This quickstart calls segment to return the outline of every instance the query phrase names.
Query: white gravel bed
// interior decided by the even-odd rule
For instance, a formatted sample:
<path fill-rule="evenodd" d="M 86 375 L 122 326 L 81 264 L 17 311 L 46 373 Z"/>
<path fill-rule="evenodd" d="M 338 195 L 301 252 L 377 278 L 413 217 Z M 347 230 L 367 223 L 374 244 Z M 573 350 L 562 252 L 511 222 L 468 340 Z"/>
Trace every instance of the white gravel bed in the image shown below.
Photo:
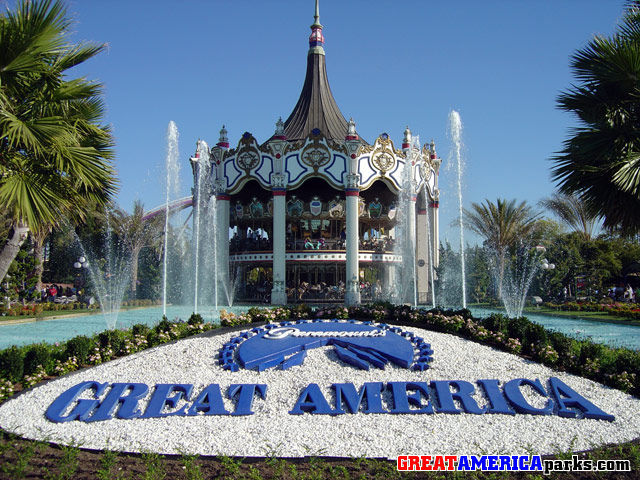
<path fill-rule="evenodd" d="M 420 372 L 387 365 L 386 369 L 359 370 L 340 361 L 330 346 L 310 350 L 304 364 L 287 370 L 272 369 L 262 372 L 242 370 L 235 372 L 225 371 L 217 364 L 217 354 L 222 345 L 238 333 L 188 339 L 142 352 L 57 379 L 23 394 L 0 406 L 0 427 L 25 437 L 88 448 L 134 452 L 242 456 L 283 456 L 394 457 L 404 454 L 477 454 L 549 454 L 570 449 L 581 450 L 608 443 L 619 443 L 640 437 L 640 400 L 624 393 L 582 378 L 560 372 L 455 336 L 412 328 L 404 328 L 430 343 L 434 352 L 430 369 Z M 614 422 L 579 418 L 562 418 L 555 415 L 446 414 L 442 413 L 409 415 L 349 413 L 337 416 L 304 414 L 289 415 L 303 389 L 310 383 L 318 383 L 331 406 L 334 398 L 330 387 L 334 383 L 353 383 L 358 390 L 366 382 L 454 380 L 467 380 L 476 386 L 475 398 L 480 406 L 488 404 L 475 381 L 479 379 L 498 379 L 503 383 L 515 378 L 540 379 L 547 390 L 549 377 L 557 377 L 604 411 L 617 417 Z M 254 398 L 252 416 L 189 416 L 126 420 L 118 419 L 89 423 L 80 422 L 52 423 L 44 415 L 50 403 L 69 387 L 88 380 L 103 382 L 141 382 L 152 388 L 157 383 L 193 383 L 195 395 L 211 383 L 219 384 L 228 410 L 234 411 L 234 403 L 225 397 L 230 384 L 259 383 L 268 385 L 266 399 Z M 542 407 L 545 399 L 525 391 L 525 395 L 532 404 Z M 383 406 L 389 411 L 390 393 L 383 393 Z M 149 395 L 139 405 L 145 407 Z"/>

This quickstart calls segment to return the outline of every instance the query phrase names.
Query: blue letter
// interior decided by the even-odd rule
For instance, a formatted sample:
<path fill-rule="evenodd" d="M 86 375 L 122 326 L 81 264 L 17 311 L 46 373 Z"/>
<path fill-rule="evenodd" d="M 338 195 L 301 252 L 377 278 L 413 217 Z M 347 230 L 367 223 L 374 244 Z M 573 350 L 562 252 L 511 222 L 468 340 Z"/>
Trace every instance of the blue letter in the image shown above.
<path fill-rule="evenodd" d="M 480 408 L 472 397 L 475 390 L 474 386 L 470 382 L 464 381 L 432 381 L 431 386 L 435 388 L 439 405 L 438 412 L 457 414 L 462 412 L 455 407 L 454 398 L 458 400 L 462 403 L 463 408 L 466 413 L 481 414 L 485 413 L 486 408 Z M 450 385 L 452 385 L 459 390 L 456 392 L 451 392 Z"/>
<path fill-rule="evenodd" d="M 314 414 L 335 414 L 340 413 L 331 410 L 329 405 L 317 384 L 313 383 L 308 385 L 306 389 L 301 394 L 293 409 L 288 413 L 298 415 L 307 412 Z"/>
<path fill-rule="evenodd" d="M 334 414 L 344 414 L 345 412 L 342 408 L 342 400 L 344 400 L 350 412 L 354 414 L 358 412 L 364 396 L 366 395 L 367 406 L 363 413 L 386 413 L 382 408 L 381 398 L 380 394 L 383 388 L 382 382 L 366 382 L 360 392 L 356 392 L 355 386 L 351 383 L 337 384 L 331 385 L 335 390 L 336 397 L 335 402 L 335 410 Z"/>
<path fill-rule="evenodd" d="M 487 413 L 506 414 L 515 415 L 515 412 L 509 408 L 508 404 L 498 386 L 499 381 L 494 379 L 489 380 L 477 380 L 477 383 L 482 386 L 490 402 L 490 408 L 487 409 Z"/>
<path fill-rule="evenodd" d="M 86 381 L 72 387 L 60 395 L 50 406 L 46 412 L 46 417 L 53 422 L 60 423 L 75 420 L 85 421 L 99 403 L 98 399 L 90 400 L 84 399 L 78 400 L 76 405 L 70 413 L 66 416 L 62 416 L 63 412 L 87 389 L 94 389 L 94 396 L 100 396 L 109 383 L 100 383 L 93 381 Z"/>
<path fill-rule="evenodd" d="M 427 383 L 423 382 L 389 382 L 388 385 L 392 391 L 394 406 L 390 413 L 399 414 L 418 414 L 418 413 L 433 414 L 432 404 L 428 401 L 429 396 Z M 426 405 L 422 406 L 422 397 L 428 400 Z M 410 404 L 419 408 L 417 409 L 410 409 Z M 417 390 L 409 395 L 408 390 Z"/>
<path fill-rule="evenodd" d="M 239 390 L 238 399 L 235 410 L 232 415 L 251 415 L 254 413 L 251 409 L 254 395 L 257 391 L 263 400 L 266 396 L 267 384 L 231 384 L 228 390 L 228 398 L 232 399 Z"/>
<path fill-rule="evenodd" d="M 175 408 L 180 399 L 184 396 L 188 401 L 194 385 L 186 384 L 156 384 L 155 390 L 143 416 L 141 417 L 146 418 L 163 417 L 175 415 L 185 415 L 186 404 L 178 410 L 173 412 L 163 412 L 164 407 Z M 177 393 L 172 396 L 168 396 L 173 392 Z"/>
<path fill-rule="evenodd" d="M 572 418 L 576 415 L 574 411 L 569 410 L 568 407 L 572 407 L 580 409 L 583 413 L 585 418 L 600 419 L 610 421 L 614 421 L 615 417 L 606 413 L 580 395 L 556 377 L 551 377 L 549 381 L 552 391 L 559 406 L 557 414 L 562 417 L 568 417 Z M 568 398 L 561 398 L 563 396 Z"/>
<path fill-rule="evenodd" d="M 508 400 L 514 407 L 517 413 L 521 413 L 537 415 L 550 415 L 553 410 L 553 400 L 549 399 L 544 408 L 536 408 L 530 405 L 525 399 L 520 390 L 521 384 L 526 384 L 532 386 L 541 396 L 548 397 L 539 379 L 533 381 L 526 379 L 515 379 L 506 383 L 504 387 L 504 392 Z"/>
<path fill-rule="evenodd" d="M 93 414 L 85 421 L 90 422 L 110 419 L 118 405 L 121 404 L 117 414 L 117 418 L 124 419 L 129 419 L 139 417 L 142 413 L 137 407 L 138 401 L 148 393 L 148 389 L 147 385 L 140 383 L 114 383 L 109 393 Z M 123 394 L 130 390 L 128 395 Z"/>
<path fill-rule="evenodd" d="M 225 409 L 220 388 L 218 384 L 211 384 L 204 389 L 198 396 L 187 413 L 187 415 L 195 415 L 201 411 L 208 415 L 227 415 L 230 413 Z"/>

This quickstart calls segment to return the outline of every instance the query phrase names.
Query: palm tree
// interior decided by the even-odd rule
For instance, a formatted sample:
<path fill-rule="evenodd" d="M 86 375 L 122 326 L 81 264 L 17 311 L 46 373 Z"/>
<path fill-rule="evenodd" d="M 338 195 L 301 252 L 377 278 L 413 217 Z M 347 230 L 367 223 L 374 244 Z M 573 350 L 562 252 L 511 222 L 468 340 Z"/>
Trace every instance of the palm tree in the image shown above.
<path fill-rule="evenodd" d="M 618 32 L 609 38 L 596 36 L 585 47 L 573 54 L 571 67 L 579 83 L 558 97 L 559 108 L 576 114 L 581 124 L 570 138 L 564 142 L 564 149 L 553 160 L 552 178 L 557 181 L 561 193 L 580 197 L 592 216 L 603 216 L 605 228 L 617 228 L 629 233 L 639 232 L 640 228 L 640 217 L 637 213 L 640 209 L 640 131 L 637 127 L 640 123 L 640 2 L 636 0 L 628 3 Z"/>
<path fill-rule="evenodd" d="M 596 228 L 599 224 L 601 219 L 588 210 L 584 202 L 579 197 L 554 193 L 551 197 L 542 199 L 539 203 L 539 205 L 549 210 L 556 215 L 575 232 L 579 233 L 584 240 L 589 241 L 593 236 Z"/>
<path fill-rule="evenodd" d="M 485 241 L 485 246 L 497 254 L 498 284 L 498 294 L 501 295 L 507 253 L 509 248 L 514 247 L 521 239 L 529 237 L 533 233 L 540 214 L 532 210 L 525 200 L 516 205 L 516 200 L 507 201 L 503 199 L 497 199 L 497 203 L 492 203 L 487 198 L 483 204 L 472 203 L 471 210 L 463 209 L 463 225 L 482 237 Z"/>
<path fill-rule="evenodd" d="M 82 78 L 68 80 L 65 73 L 68 69 L 91 58 L 104 49 L 103 45 L 69 44 L 70 22 L 60 1 L 43 0 L 23 1 L 18 3 L 14 12 L 8 11 L 0 17 L 0 208 L 9 213 L 12 221 L 8 242 L 0 253 L 0 279 L 4 278 L 29 229 L 42 232 L 58 224 L 64 216 L 80 221 L 87 217 L 87 202 L 104 205 L 116 192 L 115 174 L 111 164 L 113 140 L 109 129 L 98 124 L 104 114 L 104 106 L 100 97 L 101 85 Z"/>
<path fill-rule="evenodd" d="M 124 243 L 130 255 L 131 267 L 131 287 L 132 297 L 135 298 L 137 288 L 138 268 L 139 258 L 141 250 L 145 247 L 159 248 L 161 244 L 162 238 L 161 234 L 164 223 L 163 216 L 156 217 L 144 220 L 144 208 L 142 203 L 138 199 L 134 203 L 133 213 L 130 215 L 120 209 L 114 210 L 114 214 L 115 228 L 120 238 Z"/>

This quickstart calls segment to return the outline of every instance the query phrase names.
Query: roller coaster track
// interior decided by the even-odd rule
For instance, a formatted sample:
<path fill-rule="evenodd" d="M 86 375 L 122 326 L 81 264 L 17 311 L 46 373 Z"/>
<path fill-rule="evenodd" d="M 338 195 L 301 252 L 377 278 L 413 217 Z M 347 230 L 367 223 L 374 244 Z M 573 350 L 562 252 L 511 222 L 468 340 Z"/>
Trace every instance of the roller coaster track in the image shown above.
<path fill-rule="evenodd" d="M 188 196 L 180 199 L 175 200 L 169 204 L 169 213 L 175 213 L 184 209 L 188 208 L 192 206 L 193 200 L 192 196 Z M 167 208 L 166 204 L 164 204 L 147 211 L 144 215 L 142 219 L 144 221 L 149 220 L 158 216 L 159 215 L 164 214 Z"/>

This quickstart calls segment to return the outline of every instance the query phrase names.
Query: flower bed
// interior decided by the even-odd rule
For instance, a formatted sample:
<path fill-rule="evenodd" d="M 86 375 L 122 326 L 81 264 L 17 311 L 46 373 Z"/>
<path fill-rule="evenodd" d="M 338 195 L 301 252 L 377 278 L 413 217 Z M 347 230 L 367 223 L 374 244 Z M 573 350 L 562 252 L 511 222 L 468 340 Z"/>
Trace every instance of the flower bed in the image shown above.
<path fill-rule="evenodd" d="M 485 319 L 474 319 L 469 310 L 449 311 L 414 309 L 404 306 L 383 303 L 370 306 L 324 308 L 315 312 L 305 306 L 266 308 L 251 308 L 244 314 L 234 314 L 223 310 L 220 314 L 221 326 L 235 326 L 259 322 L 276 322 L 288 319 L 319 318 L 343 318 L 409 325 L 464 337 L 512 353 L 520 354 L 546 365 L 580 375 L 637 396 L 640 394 L 640 352 L 622 348 L 613 348 L 587 340 L 578 340 L 558 332 L 550 331 L 524 317 L 511 319 L 499 314 L 494 314 Z M 128 330 L 108 330 L 91 337 L 77 336 L 61 344 L 38 344 L 22 347 L 13 347 L 0 351 L 0 401 L 10 397 L 15 391 L 32 386 L 44 379 L 65 374 L 83 366 L 95 365 L 148 348 L 216 328 L 213 324 L 205 323 L 200 315 L 194 314 L 186 321 L 170 322 L 165 318 L 152 328 L 141 323 Z"/>
<path fill-rule="evenodd" d="M 593 312 L 602 312 L 610 315 L 632 319 L 636 320 L 640 320 L 640 305 L 635 303 L 625 303 L 615 302 L 609 303 L 605 302 L 601 303 L 595 302 L 569 302 L 561 304 L 555 304 L 547 301 L 543 306 L 550 309 L 558 311 Z"/>

